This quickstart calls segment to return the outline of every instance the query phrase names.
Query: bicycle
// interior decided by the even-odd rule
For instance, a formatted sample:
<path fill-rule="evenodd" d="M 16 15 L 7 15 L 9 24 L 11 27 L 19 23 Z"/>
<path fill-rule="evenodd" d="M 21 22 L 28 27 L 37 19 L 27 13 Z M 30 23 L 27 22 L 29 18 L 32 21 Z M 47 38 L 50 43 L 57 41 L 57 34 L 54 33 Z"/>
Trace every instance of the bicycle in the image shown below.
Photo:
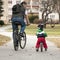
<path fill-rule="evenodd" d="M 43 42 L 40 42 L 40 48 L 36 48 L 38 49 L 36 49 L 37 53 L 39 50 L 40 49 L 41 52 L 43 52 Z M 47 48 L 45 48 L 45 51 L 47 51 Z"/>
<path fill-rule="evenodd" d="M 40 49 L 42 53 L 43 51 L 43 42 L 40 42 Z M 45 51 L 47 51 L 47 48 L 45 48 Z"/>
<path fill-rule="evenodd" d="M 47 51 L 47 48 L 46 48 L 44 39 L 45 39 L 44 33 L 40 34 L 38 34 L 38 37 L 41 37 L 39 39 L 41 40 L 37 40 L 40 42 L 38 42 L 39 46 L 40 47 L 35 50 L 38 52 L 40 50 L 42 53 L 44 48 L 45 48 L 45 51 Z M 43 39 L 42 40 L 42 38 L 43 38 Z M 44 47 L 44 46 L 45 46 L 45 47 Z"/>
<path fill-rule="evenodd" d="M 20 44 L 20 48 L 23 49 L 25 48 L 26 44 L 26 34 L 27 33 L 23 32 L 23 36 L 20 35 L 19 30 L 20 29 L 16 29 L 14 32 L 13 37 L 14 38 L 13 42 L 14 46 L 14 50 L 17 51 Z M 17 25 L 18 23 L 19 22 L 15 22 L 13 23 Z M 20 25 L 20 24 L 19 23 L 19 25 Z"/>

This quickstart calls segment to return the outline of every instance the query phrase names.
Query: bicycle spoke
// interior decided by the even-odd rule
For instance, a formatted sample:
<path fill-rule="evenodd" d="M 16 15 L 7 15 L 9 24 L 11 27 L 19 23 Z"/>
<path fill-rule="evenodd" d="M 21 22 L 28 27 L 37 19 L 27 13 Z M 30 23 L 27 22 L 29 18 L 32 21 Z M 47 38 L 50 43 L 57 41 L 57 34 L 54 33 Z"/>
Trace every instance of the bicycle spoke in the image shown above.
<path fill-rule="evenodd" d="M 26 45 L 26 33 L 24 33 L 24 37 L 23 37 L 20 36 L 19 44 L 20 42 L 20 48 L 24 49 Z"/>

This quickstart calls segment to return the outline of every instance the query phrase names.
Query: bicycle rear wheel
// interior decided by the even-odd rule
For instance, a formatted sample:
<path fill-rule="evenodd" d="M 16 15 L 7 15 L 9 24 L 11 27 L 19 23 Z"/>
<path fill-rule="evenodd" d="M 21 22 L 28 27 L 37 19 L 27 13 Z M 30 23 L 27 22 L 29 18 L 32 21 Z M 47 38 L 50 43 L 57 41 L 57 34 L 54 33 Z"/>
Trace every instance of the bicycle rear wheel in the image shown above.
<path fill-rule="evenodd" d="M 20 40 L 19 38 L 20 48 L 23 49 L 24 49 L 26 45 L 26 33 L 24 31 L 23 36 L 24 37 L 20 36 L 19 35 Z"/>
<path fill-rule="evenodd" d="M 18 38 L 17 31 L 14 31 L 13 38 L 14 50 L 17 51 L 18 49 Z"/>

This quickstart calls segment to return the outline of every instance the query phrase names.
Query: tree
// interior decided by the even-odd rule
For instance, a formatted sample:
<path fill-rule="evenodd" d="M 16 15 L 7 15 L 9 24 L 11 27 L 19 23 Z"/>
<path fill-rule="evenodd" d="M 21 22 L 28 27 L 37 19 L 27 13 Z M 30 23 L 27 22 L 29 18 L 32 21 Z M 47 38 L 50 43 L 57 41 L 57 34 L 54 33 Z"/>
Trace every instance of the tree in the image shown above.
<path fill-rule="evenodd" d="M 54 5 L 54 10 L 58 12 L 59 16 L 59 24 L 60 22 L 60 0 L 52 0 Z"/>
<path fill-rule="evenodd" d="M 4 1 L 0 0 L 0 19 L 2 15 L 3 16 L 2 12 L 4 11 L 2 6 L 3 4 L 3 2 Z"/>
<path fill-rule="evenodd" d="M 52 9 L 53 5 L 51 1 L 53 0 L 45 0 L 47 1 L 43 0 L 42 0 L 42 4 L 44 8 L 43 7 L 42 15 L 42 19 L 44 24 L 44 28 L 46 28 L 46 21 L 48 21 L 48 16 L 51 12 L 52 14 Z"/>

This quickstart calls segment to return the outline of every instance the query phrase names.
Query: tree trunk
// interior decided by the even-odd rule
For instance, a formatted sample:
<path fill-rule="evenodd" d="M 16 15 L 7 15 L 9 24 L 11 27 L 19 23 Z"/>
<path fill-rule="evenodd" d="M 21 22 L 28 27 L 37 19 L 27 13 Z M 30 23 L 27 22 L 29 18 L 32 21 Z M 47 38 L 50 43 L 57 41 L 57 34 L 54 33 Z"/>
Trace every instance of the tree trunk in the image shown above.
<path fill-rule="evenodd" d="M 46 28 L 46 21 L 44 20 L 46 20 L 44 15 L 45 11 L 43 11 L 42 15 L 43 25 L 44 23 L 44 28 Z"/>
<path fill-rule="evenodd" d="M 44 25 L 44 28 L 46 28 L 46 22 Z"/>
<path fill-rule="evenodd" d="M 59 14 L 59 24 L 60 22 L 60 12 Z"/>
<path fill-rule="evenodd" d="M 1 16 L 0 18 L 1 20 Z"/>

